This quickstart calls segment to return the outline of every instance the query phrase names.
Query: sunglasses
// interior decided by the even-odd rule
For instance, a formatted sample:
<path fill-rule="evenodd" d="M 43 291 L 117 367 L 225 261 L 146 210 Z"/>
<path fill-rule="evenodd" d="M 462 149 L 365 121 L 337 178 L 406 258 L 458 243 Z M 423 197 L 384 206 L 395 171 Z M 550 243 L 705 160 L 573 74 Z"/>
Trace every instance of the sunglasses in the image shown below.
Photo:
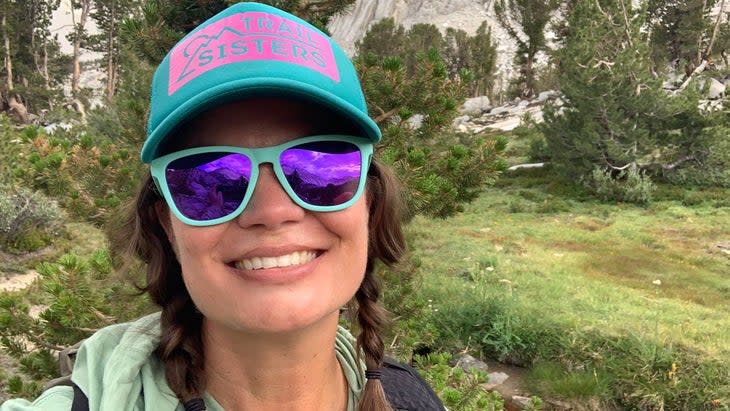
<path fill-rule="evenodd" d="M 275 146 L 260 148 L 249 148 L 225 146 L 212 146 L 186 149 L 157 158 L 150 162 L 151 173 L 157 187 L 176 216 L 185 224 L 196 226 L 209 226 L 229 221 L 242 213 L 251 198 L 259 173 L 259 165 L 270 163 L 279 182 L 291 199 L 304 209 L 319 212 L 328 212 L 342 210 L 354 204 L 362 194 L 373 151 L 373 144 L 365 138 L 342 135 L 322 135 L 300 138 Z"/>

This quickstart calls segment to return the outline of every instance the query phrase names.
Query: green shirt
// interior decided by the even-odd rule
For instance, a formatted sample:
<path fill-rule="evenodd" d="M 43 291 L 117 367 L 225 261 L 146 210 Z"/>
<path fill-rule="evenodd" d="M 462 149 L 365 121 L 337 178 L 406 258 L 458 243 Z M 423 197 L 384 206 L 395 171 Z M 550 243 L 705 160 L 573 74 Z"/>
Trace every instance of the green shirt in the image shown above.
<path fill-rule="evenodd" d="M 167 384 L 164 374 L 164 367 L 154 354 L 160 340 L 160 313 L 155 313 L 132 322 L 110 326 L 100 330 L 84 342 L 77 354 L 72 379 L 89 398 L 90 411 L 184 411 L 183 406 Z M 353 336 L 342 327 L 338 327 L 335 343 L 335 350 L 348 384 L 348 411 L 354 411 L 365 381 L 364 373 L 358 370 Z M 57 386 L 45 391 L 33 403 L 23 399 L 9 400 L 0 405 L 0 411 L 69 411 L 73 400 L 73 389 L 68 386 Z M 225 411 L 213 397 L 205 393 L 204 398 L 208 411 Z M 362 363 L 359 370 L 365 369 Z"/>

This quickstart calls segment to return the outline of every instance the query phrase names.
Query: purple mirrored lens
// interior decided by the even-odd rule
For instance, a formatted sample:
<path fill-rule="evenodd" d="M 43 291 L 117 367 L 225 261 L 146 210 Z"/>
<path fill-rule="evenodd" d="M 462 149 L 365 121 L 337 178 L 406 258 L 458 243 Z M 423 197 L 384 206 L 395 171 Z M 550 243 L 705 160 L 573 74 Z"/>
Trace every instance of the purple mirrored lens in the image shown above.
<path fill-rule="evenodd" d="M 335 206 L 345 203 L 355 195 L 360 182 L 362 164 L 360 151 L 356 145 L 345 142 L 317 142 L 295 146 L 284 151 L 280 157 L 280 161 L 282 169 L 290 186 L 299 198 L 308 204 L 320 206 Z"/>
<path fill-rule="evenodd" d="M 170 163 L 166 169 L 167 184 L 175 204 L 181 213 L 192 220 L 201 221 L 213 220 L 230 214 L 236 210 L 242 202 L 249 184 L 251 173 L 251 161 L 246 155 L 230 153 L 202 153 L 184 157 Z"/>

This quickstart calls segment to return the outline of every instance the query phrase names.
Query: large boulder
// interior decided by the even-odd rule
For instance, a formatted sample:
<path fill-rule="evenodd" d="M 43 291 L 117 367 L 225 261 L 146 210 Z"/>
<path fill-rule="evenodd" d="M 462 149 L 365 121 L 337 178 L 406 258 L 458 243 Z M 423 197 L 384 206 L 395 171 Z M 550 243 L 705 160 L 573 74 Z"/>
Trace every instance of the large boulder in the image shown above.
<path fill-rule="evenodd" d="M 720 81 L 713 78 L 709 79 L 710 83 L 707 97 L 710 99 L 717 99 L 721 98 L 724 94 L 727 86 Z"/>
<path fill-rule="evenodd" d="M 484 113 L 489 111 L 491 107 L 489 98 L 485 96 L 476 97 L 467 99 L 460 110 L 461 114 L 472 116 L 479 116 Z"/>

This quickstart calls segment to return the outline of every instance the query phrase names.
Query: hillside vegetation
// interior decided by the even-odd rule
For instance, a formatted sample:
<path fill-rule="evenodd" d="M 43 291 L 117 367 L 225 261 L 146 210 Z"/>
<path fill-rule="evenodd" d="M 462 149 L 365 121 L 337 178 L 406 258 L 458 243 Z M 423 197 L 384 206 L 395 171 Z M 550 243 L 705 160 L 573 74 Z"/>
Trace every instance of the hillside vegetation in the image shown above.
<path fill-rule="evenodd" d="M 527 373 L 522 390 L 531 397 L 527 409 L 646 410 L 730 410 L 730 279 L 728 273 L 730 194 L 730 102 L 726 93 L 710 87 L 730 77 L 726 47 L 730 42 L 730 26 L 725 15 L 716 18 L 708 12 L 724 0 L 624 1 L 573 0 L 568 2 L 499 0 L 500 24 L 520 42 L 513 66 L 521 74 L 503 89 L 497 87 L 496 47 L 486 23 L 474 34 L 422 24 L 407 29 L 388 19 L 375 24 L 358 45 L 355 60 L 371 112 L 385 134 L 376 154 L 397 171 L 409 211 L 403 218 L 411 250 L 405 261 L 394 269 L 378 269 L 386 282 L 384 302 L 395 320 L 386 339 L 389 353 L 418 367 L 451 410 L 501 410 L 506 402 L 499 394 L 485 390 L 486 373 L 457 368 L 454 361 L 464 354 L 525 368 Z M 134 287 L 143 280 L 141 264 L 125 260 L 121 245 L 110 241 L 145 170 L 139 160 L 152 70 L 172 44 L 200 21 L 225 7 L 227 1 L 78 1 L 77 12 L 87 5 L 102 34 L 90 37 L 81 22 L 71 39 L 105 56 L 97 65 L 108 78 L 103 94 L 80 87 L 78 54 L 63 56 L 48 28 L 54 1 L 9 2 L 3 10 L 6 64 L 0 73 L 0 278 L 34 278 L 23 290 L 0 291 L 0 398 L 37 396 L 44 382 L 58 375 L 57 353 L 108 324 L 130 320 L 155 309 Z M 561 96 L 544 107 L 544 123 L 529 120 L 512 132 L 483 131 L 472 135 L 451 128 L 467 96 L 486 95 L 494 100 L 526 99 L 548 89 Z M 271 1 L 323 26 L 353 1 L 315 1 L 317 8 L 294 2 Z M 542 168 L 507 171 L 508 166 L 529 162 L 545 163 Z M 552 45 L 546 38 L 547 30 L 558 35 Z M 547 56 L 547 66 L 537 64 L 538 56 Z M 92 106 L 94 93 L 104 103 Z"/>

